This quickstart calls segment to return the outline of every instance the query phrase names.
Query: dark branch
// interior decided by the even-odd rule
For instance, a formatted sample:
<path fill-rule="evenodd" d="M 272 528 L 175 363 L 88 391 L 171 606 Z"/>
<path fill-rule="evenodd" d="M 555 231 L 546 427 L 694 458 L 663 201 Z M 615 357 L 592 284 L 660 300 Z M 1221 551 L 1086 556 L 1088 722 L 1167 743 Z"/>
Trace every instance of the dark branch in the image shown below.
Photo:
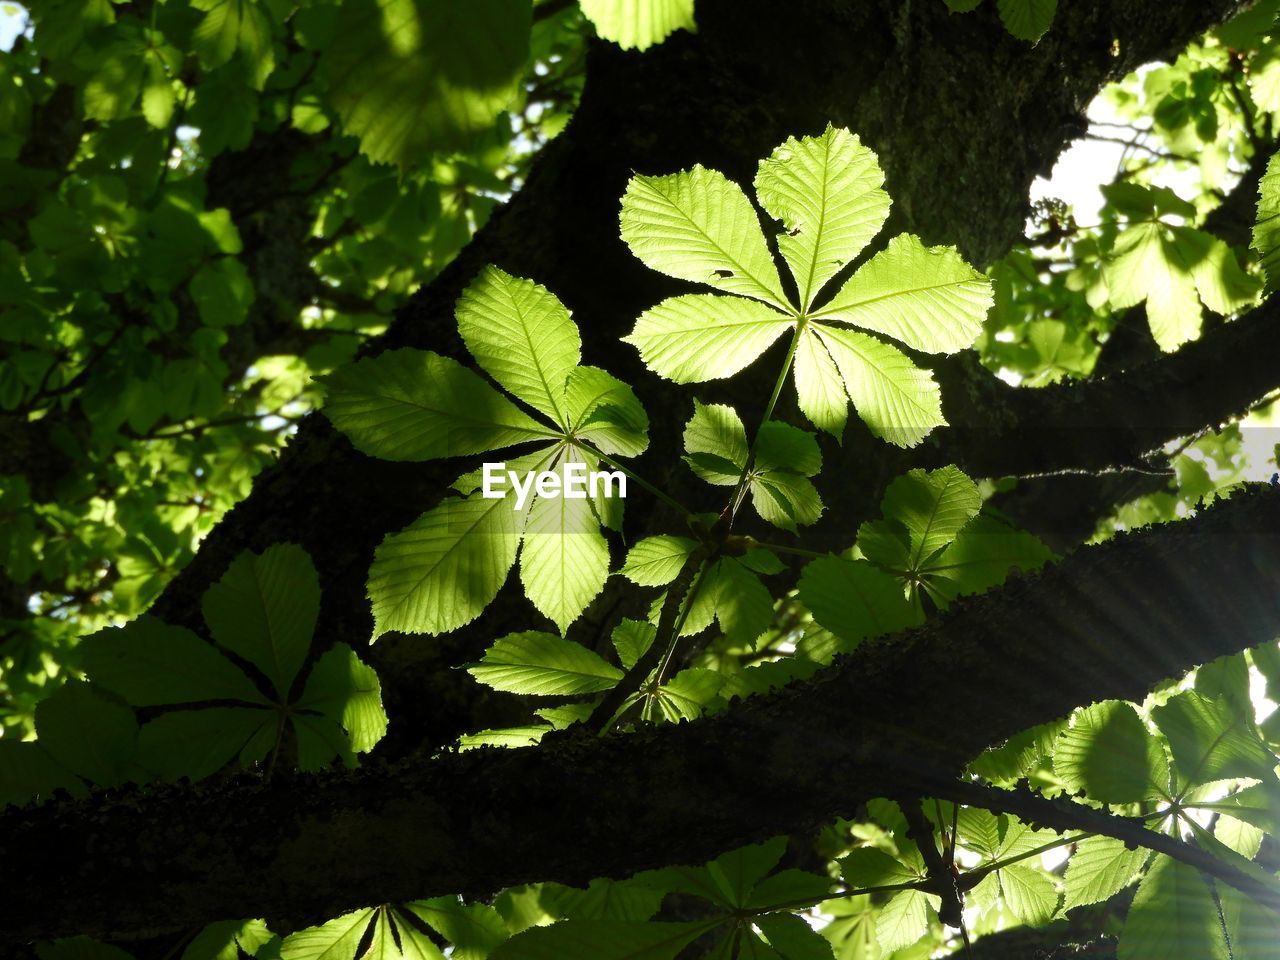
<path fill-rule="evenodd" d="M 997 592 L 963 602 L 919 629 L 862 647 L 812 679 L 770 696 L 751 698 L 708 720 L 604 737 L 566 732 L 525 750 L 487 750 L 374 764 L 357 772 L 136 790 L 6 814 L 0 821 L 1 931 L 18 940 L 77 933 L 120 936 L 226 918 L 263 914 L 281 929 L 322 920 L 355 906 L 453 892 L 484 895 L 511 884 L 552 879 L 572 884 L 677 862 L 699 862 L 735 845 L 819 825 L 877 796 L 933 796 L 947 789 L 968 760 L 987 746 L 1098 698 L 1140 698 L 1160 680 L 1275 637 L 1280 619 L 1280 489 L 1267 487 L 1239 493 L 1190 520 L 1144 530 L 1078 552 L 1040 575 L 1015 579 Z"/>

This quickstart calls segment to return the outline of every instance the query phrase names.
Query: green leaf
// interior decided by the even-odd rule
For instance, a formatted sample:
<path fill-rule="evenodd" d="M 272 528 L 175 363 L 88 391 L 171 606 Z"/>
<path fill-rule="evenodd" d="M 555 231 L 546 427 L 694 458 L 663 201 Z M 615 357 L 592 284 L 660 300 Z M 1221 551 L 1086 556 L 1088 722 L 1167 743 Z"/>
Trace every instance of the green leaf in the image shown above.
<path fill-rule="evenodd" d="M 213 70 L 229 62 L 238 51 L 241 55 L 242 64 L 255 89 L 262 90 L 274 66 L 271 23 L 266 12 L 266 7 L 255 0 L 192 0 L 191 7 L 207 12 L 191 36 L 191 44 L 205 70 Z"/>
<path fill-rule="evenodd" d="M 509 937 L 507 930 L 498 911 L 486 904 L 464 904 L 455 896 L 443 896 L 437 898 L 407 902 L 402 908 L 415 915 L 438 933 L 452 945 L 451 960 L 486 960 L 492 950 Z"/>
<path fill-rule="evenodd" d="M 281 720 L 276 712 L 257 708 L 235 707 L 212 707 L 165 713 L 142 726 L 138 738 L 138 763 L 162 779 L 175 780 L 185 777 L 194 782 L 216 773 L 236 758 L 255 735 L 265 728 L 275 731 Z"/>
<path fill-rule="evenodd" d="M 40 743 L 4 738 L 0 740 L 0 809 L 7 804 L 19 805 L 38 798 L 44 798 L 59 788 L 78 793 L 83 791 L 83 787 L 75 776 L 54 760 Z"/>
<path fill-rule="evenodd" d="M 901 351 L 865 334 L 814 324 L 809 329 L 810 334 L 818 336 L 830 354 L 843 380 L 847 392 L 860 416 L 874 435 L 903 448 L 914 446 L 936 427 L 947 424 L 942 414 L 940 392 L 929 371 L 918 368 Z"/>
<path fill-rule="evenodd" d="M 80 664 L 93 681 L 119 694 L 134 706 L 150 706 L 226 699 L 262 703 L 268 702 L 241 670 L 225 658 L 210 644 L 184 628 L 171 626 L 150 616 L 144 616 L 121 628 L 108 628 L 83 639 L 76 649 Z"/>
<path fill-rule="evenodd" d="M 1117 238 L 1112 258 L 1104 267 L 1111 305 L 1118 310 L 1130 307 L 1144 300 L 1152 333 L 1162 350 L 1167 352 L 1198 336 L 1202 318 L 1194 278 L 1181 252 L 1165 233 L 1166 228 L 1158 222 L 1142 222 L 1129 227 Z"/>
<path fill-rule="evenodd" d="M 786 311 L 779 277 L 755 212 L 741 188 L 720 173 L 698 165 L 688 171 L 660 177 L 633 176 L 622 200 L 621 235 L 634 254 L 649 267 L 676 278 L 702 283 L 769 303 Z"/>
<path fill-rule="evenodd" d="M 369 947 L 361 960 L 444 960 L 444 956 L 432 940 L 400 912 L 384 906 L 378 910 Z"/>
<path fill-rule="evenodd" d="M 823 504 L 814 486 L 807 478 L 821 471 L 821 454 L 814 435 L 775 420 L 762 425 L 758 436 L 755 462 L 747 477 L 753 505 L 762 518 L 773 525 L 794 532 L 798 525 L 808 525 L 817 521 L 823 509 Z"/>
<path fill-rule="evenodd" d="M 1058 907 L 1058 893 L 1052 880 L 1045 874 L 1023 864 L 1011 864 L 998 871 L 1003 898 L 1010 912 L 1024 923 L 1033 926 L 1045 925 L 1056 912 Z"/>
<path fill-rule="evenodd" d="M 361 150 L 374 162 L 393 162 L 406 170 L 431 153 L 464 148 L 487 129 L 515 96 L 529 55 L 531 4 L 526 0 L 343 0 L 331 42 L 320 61 L 329 85 L 329 98 L 340 116 L 345 132 L 360 137 Z"/>
<path fill-rule="evenodd" d="M 919 890 L 909 890 L 895 894 L 881 909 L 876 919 L 876 937 L 884 956 L 888 955 L 921 939 L 928 930 L 930 907 L 928 896 Z"/>
<path fill-rule="evenodd" d="M 918 237 L 906 233 L 893 238 L 884 250 L 869 259 L 816 315 L 825 320 L 837 320 L 887 335 L 925 353 L 953 353 L 971 345 L 979 334 L 993 298 L 990 280 L 967 264 L 952 247 L 925 247 Z"/>
<path fill-rule="evenodd" d="M 1268 292 L 1280 285 L 1280 153 L 1270 159 L 1259 185 L 1259 198 L 1257 206 L 1257 218 L 1252 233 L 1252 249 L 1258 254 L 1260 263 L 1265 275 Z"/>
<path fill-rule="evenodd" d="M 662 41 L 679 29 L 695 30 L 694 0 L 580 0 L 582 13 L 593 23 L 599 36 L 616 43 L 624 49 L 644 50 Z"/>
<path fill-rule="evenodd" d="M 240 950 L 253 957 L 259 948 L 273 938 L 263 920 L 232 920 L 216 922 L 208 925 L 186 946 L 180 960 L 238 960 Z"/>
<path fill-rule="evenodd" d="M 606 453 L 624 456 L 637 456 L 647 450 L 649 421 L 646 413 L 630 387 L 604 371 L 594 367 L 584 366 L 574 370 L 567 379 L 564 392 L 564 406 L 569 418 L 569 426 L 574 435 Z"/>
<path fill-rule="evenodd" d="M 362 661 L 348 645 L 337 643 L 320 657 L 312 668 L 298 704 L 298 708 L 316 710 L 338 723 L 347 731 L 352 751 L 367 752 L 385 735 L 388 720 L 382 705 L 381 688 L 377 673 Z"/>
<path fill-rule="evenodd" d="M 717 404 L 704 404 L 695 399 L 694 415 L 686 425 L 683 436 L 685 449 L 689 455 L 684 458 L 696 475 L 708 483 L 724 486 L 736 484 L 746 463 L 749 451 L 745 428 L 737 413 L 729 406 Z"/>
<path fill-rule="evenodd" d="M 1104 701 L 1082 710 L 1074 716 L 1070 727 L 1059 735 L 1054 750 L 1054 770 L 1071 792 L 1083 790 L 1091 799 L 1105 803 L 1132 803 L 1162 795 L 1167 789 L 1168 769 L 1159 740 L 1152 737 L 1133 707 L 1123 701 Z"/>
<path fill-rule="evenodd" d="M 645 365 L 654 372 L 677 383 L 692 383 L 731 376 L 753 362 L 795 322 L 769 305 L 740 297 L 709 294 L 688 294 L 667 299 L 641 314 L 631 334 L 622 339 L 638 348 Z"/>
<path fill-rule="evenodd" d="M 581 354 L 581 342 L 578 330 L 564 305 L 545 288 L 531 281 L 512 276 L 493 265 L 485 267 L 460 296 L 456 312 L 459 333 L 476 362 L 509 392 L 568 429 L 570 423 L 564 402 L 566 380 L 578 364 Z"/>
<path fill-rule="evenodd" d="M 506 499 L 486 499 L 478 494 L 462 499 L 448 498 L 402 531 L 388 536 L 376 550 L 367 585 L 375 622 L 374 638 L 393 630 L 411 633 L 441 634 L 459 628 L 477 617 L 497 594 L 516 558 L 523 518 Z"/>
<path fill-rule="evenodd" d="M 981 509 L 982 499 L 976 484 L 954 465 L 931 471 L 914 469 L 892 481 L 886 489 L 881 504 L 885 517 L 901 523 L 909 533 L 910 551 L 908 558 L 909 570 L 917 572 L 930 557 L 953 540 L 960 531 Z"/>
<path fill-rule="evenodd" d="M 1269 906 L 1223 883 L 1217 883 L 1216 887 L 1222 909 L 1222 913 L 1230 938 L 1230 955 L 1236 960 L 1275 960 L 1280 937 L 1280 916 Z"/>
<path fill-rule="evenodd" d="M 220 580 L 205 593 L 202 606 L 205 619 L 217 643 L 256 665 L 272 682 L 282 700 L 288 696 L 293 680 L 307 656 L 319 610 L 320 592 L 318 577 L 307 553 L 293 543 L 271 546 L 260 555 L 244 552 L 237 557 Z"/>
<path fill-rule="evenodd" d="M 1036 42 L 1046 33 L 1052 24 L 1056 12 L 1057 0 L 997 0 L 999 16 L 1009 33 L 1020 39 Z"/>
<path fill-rule="evenodd" d="M 490 956 L 490 960 L 564 960 L 571 957 L 590 958 L 594 960 L 673 960 L 683 948 L 721 921 L 717 920 L 685 923 L 629 922 L 614 920 L 566 920 L 547 926 L 534 926 L 499 945 Z"/>
<path fill-rule="evenodd" d="M 1222 931 L 1217 909 L 1204 880 L 1197 870 L 1163 855 L 1158 855 L 1140 885 L 1122 929 L 1118 951 L 1119 960 L 1167 960 L 1174 957 L 1194 957 L 1198 960 L 1228 960 L 1229 954 Z"/>
<path fill-rule="evenodd" d="M 210 327 L 221 328 L 238 325 L 244 322 L 255 299 L 253 284 L 243 263 L 233 257 L 222 257 L 203 266 L 190 280 L 190 293 L 196 305 L 201 321 Z"/>
<path fill-rule="evenodd" d="M 1149 854 L 1145 848 L 1127 849 L 1122 841 L 1110 837 L 1096 836 L 1080 841 L 1068 862 L 1065 878 L 1065 890 L 1064 911 L 1080 906 L 1106 901 L 1132 883 L 1139 873 Z"/>
<path fill-rule="evenodd" d="M 526 595 L 538 610 L 553 621 L 563 633 L 602 589 L 608 576 L 609 548 L 602 534 L 590 500 L 561 496 L 539 497 L 529 511 L 520 558 L 520 576 Z M 570 450 L 561 462 L 582 460 Z"/>
<path fill-rule="evenodd" d="M 280 960 L 353 960 L 359 943 L 375 914 L 375 909 L 367 908 L 348 913 L 320 925 L 305 928 L 284 938 L 280 946 Z"/>
<path fill-rule="evenodd" d="M 700 599 L 712 609 L 723 633 L 734 644 L 750 644 L 766 630 L 772 620 L 774 603 L 773 597 L 754 573 L 733 558 L 722 558 L 707 571 L 700 586 L 695 603 Z M 685 636 L 695 632 L 696 621 L 691 613 L 684 629 Z"/>
<path fill-rule="evenodd" d="M 696 542 L 687 538 L 665 535 L 661 535 L 642 539 L 629 552 L 619 574 L 640 586 L 659 586 L 667 584 L 674 580 L 689 556 L 697 546 Z"/>
<path fill-rule="evenodd" d="M 793 362 L 794 381 L 799 407 L 812 424 L 840 440 L 847 420 L 848 400 L 839 371 L 827 348 L 818 337 L 807 333 L 799 338 Z"/>
<path fill-rule="evenodd" d="M 815 620 L 845 642 L 845 649 L 850 649 L 867 638 L 897 632 L 920 624 L 924 617 L 906 599 L 900 586 L 895 580 L 866 561 L 825 557 L 810 562 L 803 571 L 798 587 L 800 599 L 813 614 Z"/>
<path fill-rule="evenodd" d="M 481 661 L 468 667 L 468 672 L 480 682 L 494 689 L 506 692 L 547 696 L 568 696 L 602 692 L 612 688 L 622 677 L 621 671 L 606 662 L 597 654 L 579 644 L 548 633 L 530 631 L 508 635 L 495 642 L 486 652 Z"/>
<path fill-rule="evenodd" d="M 948 602 L 959 596 L 981 593 L 1004 582 L 1013 568 L 1028 573 L 1055 559 L 1053 552 L 1032 534 L 1012 529 L 994 518 L 979 516 L 970 521 L 957 535 L 954 541 L 925 566 L 926 575 L 925 586 L 936 600 Z"/>
<path fill-rule="evenodd" d="M 473 372 L 451 359 L 426 351 L 403 348 L 358 361 L 322 379 L 327 392 L 324 414 L 364 453 L 386 460 L 421 461 L 469 455 L 557 435 L 528 416 Z"/>
<path fill-rule="evenodd" d="M 1274 781 L 1275 758 L 1263 746 L 1249 727 L 1251 720 L 1239 716 L 1225 703 L 1206 699 L 1193 691 L 1185 691 L 1152 711 L 1153 720 L 1168 740 L 1177 770 L 1187 784 L 1197 785 L 1225 779 L 1244 778 Z"/>
<path fill-rule="evenodd" d="M 35 706 L 34 716 L 39 745 L 54 760 L 68 769 L 100 786 L 116 786 L 129 779 L 131 763 L 135 754 L 138 728 L 132 711 L 97 694 L 85 682 L 69 681 Z"/>
<path fill-rule="evenodd" d="M 1253 304 L 1261 287 L 1260 281 L 1243 271 L 1231 250 L 1222 240 L 1202 231 L 1186 227 L 1172 229 L 1173 241 L 1184 262 L 1189 265 L 1196 288 L 1201 300 L 1208 309 L 1225 316 L 1232 315 Z"/>
<path fill-rule="evenodd" d="M 802 308 L 807 310 L 822 287 L 846 264 L 854 258 L 879 231 L 889 213 L 890 199 L 881 188 L 885 178 L 874 153 L 848 130 L 828 126 L 819 137 L 789 138 L 761 163 L 754 185 L 761 204 L 769 215 L 782 222 L 787 231 L 778 237 L 778 248 L 796 281 Z"/>
<path fill-rule="evenodd" d="M 647 622 L 623 618 L 610 635 L 621 666 L 625 670 L 630 670 L 639 659 L 649 648 L 656 637 L 656 625 Z"/>
<path fill-rule="evenodd" d="M 800 917 L 789 913 L 776 913 L 757 917 L 754 922 L 777 956 L 785 960 L 832 960 L 834 955 L 831 944 L 816 930 Z"/>
<path fill-rule="evenodd" d="M 917 872 L 909 866 L 887 853 L 874 847 L 861 847 L 854 850 L 839 861 L 841 875 L 851 887 L 860 889 L 914 882 L 920 878 Z"/>

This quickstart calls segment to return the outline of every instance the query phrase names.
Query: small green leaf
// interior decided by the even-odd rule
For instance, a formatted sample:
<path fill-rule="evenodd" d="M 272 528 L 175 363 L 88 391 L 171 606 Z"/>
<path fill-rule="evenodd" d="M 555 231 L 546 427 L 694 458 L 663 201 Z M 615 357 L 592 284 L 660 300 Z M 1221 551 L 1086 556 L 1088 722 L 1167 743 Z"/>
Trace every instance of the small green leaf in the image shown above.
<path fill-rule="evenodd" d="M 807 309 L 823 286 L 861 251 L 879 231 L 889 213 L 890 199 L 881 188 L 885 178 L 875 154 L 850 132 L 830 125 L 819 137 L 789 138 L 761 163 L 754 187 L 765 211 L 782 223 L 787 231 L 778 237 L 778 248 L 796 281 L 802 307 Z"/>
<path fill-rule="evenodd" d="M 1106 901 L 1134 881 L 1150 853 L 1144 848 L 1127 849 L 1122 841 L 1110 837 L 1096 836 L 1085 839 L 1078 844 L 1068 863 L 1065 878 L 1064 912 L 1078 906 Z"/>
<path fill-rule="evenodd" d="M 649 267 L 679 279 L 689 280 L 770 303 L 779 309 L 787 309 L 779 278 L 754 209 L 740 187 L 720 173 L 697 165 L 688 171 L 661 177 L 633 176 L 622 200 L 621 235 L 634 254 Z"/>
<path fill-rule="evenodd" d="M 319 608 L 320 592 L 318 577 L 307 553 L 293 543 L 271 546 L 260 555 L 246 552 L 237 557 L 220 580 L 205 593 L 202 605 L 204 617 L 216 641 L 226 648 L 253 663 L 270 679 L 282 700 L 288 696 L 293 680 L 308 654 Z"/>
<path fill-rule="evenodd" d="M 372 456 L 395 461 L 421 461 L 471 455 L 557 435 L 552 430 L 536 422 L 470 370 L 451 359 L 426 351 L 402 349 L 363 359 L 324 378 L 327 396 L 324 412 L 333 424 L 349 437 L 358 450 Z"/>
<path fill-rule="evenodd" d="M 1158 222 L 1141 222 L 1129 227 L 1117 238 L 1112 258 L 1104 267 L 1111 305 L 1118 310 L 1130 307 L 1144 300 L 1152 333 L 1162 350 L 1169 351 L 1198 336 L 1202 319 L 1201 309 L 1192 273 L 1181 252 L 1166 233 L 1166 228 Z"/>
<path fill-rule="evenodd" d="M 388 721 L 382 705 L 381 688 L 377 673 L 362 661 L 348 645 L 337 643 L 320 657 L 312 668 L 297 706 L 301 709 L 317 710 L 343 727 L 347 731 L 352 751 L 367 752 L 385 735 Z"/>
<path fill-rule="evenodd" d="M 1052 880 L 1045 874 L 1023 864 L 1012 864 L 999 870 L 999 878 L 1004 901 L 1010 912 L 1024 923 L 1034 927 L 1046 924 L 1057 911 L 1059 895 Z"/>
<path fill-rule="evenodd" d="M 970 346 L 981 332 L 983 323 L 994 300 L 990 281 L 964 261 L 953 247 L 925 247 L 918 237 L 904 233 L 892 239 L 886 247 L 861 267 L 816 315 L 825 320 L 837 320 L 893 337 L 914 349 L 928 353 L 952 353 Z"/>
<path fill-rule="evenodd" d="M 795 322 L 769 305 L 740 297 L 709 294 L 688 294 L 667 299 L 641 314 L 631 334 L 623 339 L 637 348 L 645 365 L 659 375 L 678 383 L 694 383 L 731 376 L 753 362 Z"/>
<path fill-rule="evenodd" d="M 684 447 L 688 454 L 684 459 L 699 478 L 711 484 L 725 486 L 737 483 L 748 456 L 748 445 L 745 428 L 737 414 L 730 406 L 716 404 L 708 405 L 695 400 L 695 413 L 684 429 Z"/>
<path fill-rule="evenodd" d="M 649 419 L 632 388 L 596 367 L 583 366 L 575 369 L 567 378 L 564 391 L 564 406 L 569 418 L 569 428 L 576 437 L 587 442 L 607 454 L 637 456 L 647 450 Z"/>
<path fill-rule="evenodd" d="M 1280 153 L 1270 159 L 1259 185 L 1259 198 L 1257 206 L 1257 218 L 1252 233 L 1252 248 L 1257 254 L 1266 278 L 1266 287 L 1269 292 L 1280 285 Z"/>
<path fill-rule="evenodd" d="M 615 42 L 624 49 L 644 50 L 663 41 L 679 29 L 695 30 L 694 0 L 580 0 L 582 12 L 594 25 L 600 37 Z"/>
<path fill-rule="evenodd" d="M 884 955 L 888 955 L 921 939 L 928 929 L 930 910 L 929 896 L 918 890 L 907 890 L 893 895 L 881 909 L 876 919 L 876 938 Z"/>
<path fill-rule="evenodd" d="M 564 400 L 566 380 L 580 361 L 581 342 L 578 330 L 564 305 L 547 289 L 531 281 L 514 277 L 492 265 L 485 267 L 463 292 L 456 309 L 459 333 L 476 362 L 509 392 L 566 428 L 570 423 Z"/>
<path fill-rule="evenodd" d="M 920 879 L 917 871 L 886 852 L 873 847 L 859 847 L 838 861 L 842 876 L 852 888 L 865 888 L 909 883 Z"/>
<path fill-rule="evenodd" d="M 687 538 L 665 535 L 660 535 L 640 540 L 631 550 L 619 574 L 641 586 L 662 586 L 674 580 L 689 556 L 697 546 L 696 542 Z"/>
<path fill-rule="evenodd" d="M 119 694 L 135 707 L 229 699 L 264 704 L 268 702 L 242 671 L 219 653 L 215 647 L 184 628 L 171 626 L 150 616 L 144 616 L 121 628 L 108 628 L 83 639 L 77 647 L 77 655 L 83 668 L 93 681 Z"/>
<path fill-rule="evenodd" d="M 1057 0 L 997 0 L 999 15 L 1008 32 L 1019 39 L 1036 42 L 1050 29 L 1056 12 Z"/>
<path fill-rule="evenodd" d="M 191 7 L 207 12 L 191 36 L 191 42 L 204 70 L 213 70 L 228 63 L 237 52 L 241 53 L 242 63 L 255 89 L 262 90 L 274 64 L 271 23 L 266 11 L 267 7 L 254 0 L 192 0 Z"/>
<path fill-rule="evenodd" d="M 885 517 L 901 523 L 908 532 L 910 541 L 909 570 L 916 571 L 933 555 L 953 540 L 960 531 L 981 509 L 982 499 L 976 484 L 954 465 L 931 471 L 913 470 L 891 482 L 885 491 L 881 505 Z"/>
<path fill-rule="evenodd" d="M 547 696 L 566 696 L 601 692 L 612 688 L 622 677 L 621 671 L 604 661 L 599 655 L 576 643 L 551 634 L 531 631 L 509 635 L 495 642 L 486 652 L 481 661 L 468 667 L 468 671 L 480 682 L 494 689 L 506 692 Z"/>

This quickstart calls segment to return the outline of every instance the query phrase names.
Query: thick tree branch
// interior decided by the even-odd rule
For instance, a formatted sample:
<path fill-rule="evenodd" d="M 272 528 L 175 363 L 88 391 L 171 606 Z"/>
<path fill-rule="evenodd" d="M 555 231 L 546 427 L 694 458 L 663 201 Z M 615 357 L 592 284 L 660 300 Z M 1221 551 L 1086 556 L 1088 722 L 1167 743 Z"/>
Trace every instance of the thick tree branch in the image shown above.
<path fill-rule="evenodd" d="M 1162 678 L 1276 637 L 1280 617 L 1280 488 L 1264 487 L 1241 492 L 1192 519 L 1139 532 L 1073 554 L 1056 567 L 962 603 L 919 629 L 862 647 L 806 682 L 740 703 L 712 719 L 603 738 L 567 732 L 522 750 L 489 750 L 372 764 L 361 771 L 128 791 L 6 814 L 0 821 L 0 931 L 17 940 L 77 933 L 122 936 L 261 914 L 283 928 L 322 920 L 357 905 L 459 891 L 479 895 L 513 884 L 546 878 L 571 883 L 673 863 L 703 860 L 737 844 L 814 827 L 876 796 L 932 795 L 951 783 L 966 762 L 986 746 L 1098 698 L 1139 698 Z"/>

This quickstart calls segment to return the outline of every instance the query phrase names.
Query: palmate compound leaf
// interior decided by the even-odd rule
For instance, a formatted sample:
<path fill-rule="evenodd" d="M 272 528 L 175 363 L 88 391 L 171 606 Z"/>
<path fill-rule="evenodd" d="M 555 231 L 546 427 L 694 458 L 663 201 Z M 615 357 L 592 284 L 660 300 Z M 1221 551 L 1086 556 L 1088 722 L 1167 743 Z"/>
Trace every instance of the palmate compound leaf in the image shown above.
<path fill-rule="evenodd" d="M 797 284 L 801 309 L 808 309 L 819 291 L 846 264 L 852 260 L 880 230 L 889 213 L 890 199 L 881 188 L 885 178 L 875 154 L 848 131 L 830 125 L 819 137 L 789 138 L 761 163 L 755 181 L 756 193 L 764 210 L 782 223 L 786 231 L 778 236 L 778 248 Z"/>
<path fill-rule="evenodd" d="M 753 505 L 762 518 L 774 525 L 793 532 L 797 526 L 815 523 L 823 509 L 821 498 L 808 478 L 821 471 L 821 453 L 813 435 L 784 423 L 772 421 L 762 426 L 757 441 L 756 457 L 746 477 Z M 695 400 L 695 412 L 685 429 L 686 462 L 700 478 L 712 484 L 728 486 L 737 483 L 747 461 L 749 449 L 743 424 L 733 409 L 723 405 L 705 405 Z"/>
<path fill-rule="evenodd" d="M 149 720 L 137 734 L 137 769 L 165 779 L 202 779 L 239 758 L 244 765 L 262 759 L 277 747 L 287 725 L 297 737 L 299 767 L 318 770 L 337 756 L 353 764 L 353 752 L 367 752 L 383 735 L 387 726 L 377 675 L 344 644 L 337 644 L 316 661 L 296 702 L 290 698 L 295 679 L 309 652 L 320 598 L 316 574 L 306 553 L 292 544 L 272 546 L 262 554 L 242 553 L 204 597 L 205 618 L 220 645 L 251 662 L 271 681 L 276 695 L 270 699 L 232 662 L 192 632 L 145 617 L 116 630 L 104 631 L 86 639 L 79 649 L 82 665 L 92 682 L 119 695 L 134 707 L 194 707 L 168 710 Z"/>
<path fill-rule="evenodd" d="M 622 235 L 635 254 L 649 266 L 676 277 L 706 283 L 736 296 L 688 295 L 669 299 L 643 314 L 629 338 L 651 370 L 678 382 L 697 382 L 736 374 L 796 323 L 802 326 L 794 341 L 794 375 L 800 408 L 816 426 L 840 438 L 850 399 L 874 434 L 900 446 L 914 446 L 934 427 L 945 424 L 937 383 L 898 349 L 871 336 L 832 326 L 828 321 L 845 322 L 893 337 L 923 352 L 954 352 L 972 343 L 992 302 L 989 280 L 969 267 L 952 248 L 927 248 L 913 235 L 900 236 L 858 270 L 825 306 L 816 306 L 820 289 L 877 231 L 887 209 L 875 156 L 846 131 L 829 127 L 821 137 L 788 140 L 761 168 L 756 184 L 763 205 L 789 228 L 778 243 L 799 286 L 801 306 L 786 303 L 751 204 L 737 187 L 719 174 L 700 167 L 665 177 L 633 177 L 623 201 Z"/>
<path fill-rule="evenodd" d="M 599 36 L 616 43 L 624 49 L 644 50 L 662 41 L 679 29 L 695 30 L 694 0 L 580 0 L 581 11 L 594 25 Z"/>
<path fill-rule="evenodd" d="M 954 465 L 932 471 L 912 470 L 892 481 L 886 489 L 881 504 L 884 515 L 903 524 L 909 535 L 908 571 L 917 571 L 926 560 L 954 539 L 959 532 L 980 510 L 982 501 L 977 485 Z"/>
<path fill-rule="evenodd" d="M 230 651 L 250 661 L 270 679 L 281 698 L 287 697 L 292 683 L 307 656 L 319 610 L 320 588 L 317 574 L 306 552 L 292 543 L 271 546 L 261 554 L 242 553 L 232 563 L 222 578 L 205 593 L 202 603 L 204 617 L 216 641 Z"/>
<path fill-rule="evenodd" d="M 343 0 L 332 42 L 320 62 L 328 83 L 329 96 L 341 119 L 344 131 L 359 137 L 362 151 L 375 162 L 393 162 L 404 168 L 429 153 L 459 149 L 489 127 L 515 95 L 529 55 L 531 4 L 526 0 Z"/>
<path fill-rule="evenodd" d="M 1104 267 L 1111 307 L 1118 309 L 1131 307 L 1145 300 L 1151 332 L 1163 351 L 1171 351 L 1199 336 L 1202 320 L 1201 301 L 1216 313 L 1231 314 L 1254 302 L 1259 284 L 1240 269 L 1230 249 L 1221 241 L 1192 227 L 1170 226 L 1155 219 L 1131 224 L 1117 237 L 1111 258 Z"/>

